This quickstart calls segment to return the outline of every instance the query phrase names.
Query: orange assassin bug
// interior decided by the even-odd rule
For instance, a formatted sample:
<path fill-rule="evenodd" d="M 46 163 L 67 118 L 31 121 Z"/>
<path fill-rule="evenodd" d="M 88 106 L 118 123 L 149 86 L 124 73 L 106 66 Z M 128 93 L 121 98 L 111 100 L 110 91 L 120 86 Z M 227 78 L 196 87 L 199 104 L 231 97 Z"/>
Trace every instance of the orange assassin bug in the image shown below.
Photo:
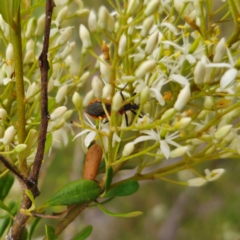
<path fill-rule="evenodd" d="M 86 105 L 85 112 L 91 117 L 96 119 L 101 118 L 103 119 L 107 117 L 103 107 L 103 103 L 104 104 L 109 115 L 111 114 L 111 101 L 107 99 L 102 99 L 96 98 L 92 100 L 91 100 L 87 106 Z M 125 114 L 126 125 L 128 126 L 128 121 L 126 113 L 128 111 L 130 111 L 136 115 L 136 110 L 140 109 L 139 108 L 139 105 L 134 103 L 127 103 L 121 107 L 118 111 L 117 113 L 123 115 L 121 114 Z M 124 101 L 124 97 L 122 93 L 123 89 L 128 85 L 126 85 L 120 92 L 123 99 Z"/>
<path fill-rule="evenodd" d="M 101 99 L 96 98 L 89 102 L 89 103 L 85 109 L 85 112 L 90 116 L 93 118 L 97 119 L 99 118 L 103 118 L 103 119 L 107 117 L 103 107 L 103 104 L 105 104 L 106 109 L 110 116 L 111 112 L 111 102 L 107 99 L 103 99 L 101 102 Z M 128 126 L 128 121 L 126 113 L 126 111 L 130 111 L 136 115 L 136 113 L 135 111 L 139 109 L 139 105 L 130 103 L 126 103 L 123 107 L 121 107 L 117 113 L 123 115 L 121 114 L 125 114 L 126 123 Z"/>

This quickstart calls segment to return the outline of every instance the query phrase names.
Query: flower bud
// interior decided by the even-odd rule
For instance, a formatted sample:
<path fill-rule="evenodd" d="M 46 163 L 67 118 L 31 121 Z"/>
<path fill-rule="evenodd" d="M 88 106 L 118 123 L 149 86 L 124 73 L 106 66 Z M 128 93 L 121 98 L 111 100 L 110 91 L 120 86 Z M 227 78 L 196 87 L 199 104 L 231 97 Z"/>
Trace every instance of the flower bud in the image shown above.
<path fill-rule="evenodd" d="M 112 100 L 112 111 L 113 111 L 117 112 L 121 107 L 123 100 L 121 95 L 120 92 L 116 92 Z"/>
<path fill-rule="evenodd" d="M 115 27 L 115 23 L 114 18 L 111 14 L 108 13 L 107 28 L 107 29 L 109 32 L 113 32 Z"/>
<path fill-rule="evenodd" d="M 64 99 L 67 94 L 68 87 L 67 85 L 63 85 L 63 86 L 59 88 L 55 98 L 56 99 L 56 103 L 59 104 Z"/>
<path fill-rule="evenodd" d="M 211 96 L 205 96 L 204 104 L 204 108 L 208 109 L 208 110 L 212 109 L 212 108 L 214 104 L 213 97 Z"/>
<path fill-rule="evenodd" d="M 36 29 L 37 23 L 36 18 L 31 18 L 28 23 L 27 25 L 27 29 L 25 35 L 25 36 L 27 39 L 31 38 L 34 33 Z"/>
<path fill-rule="evenodd" d="M 101 6 L 99 9 L 98 14 L 98 20 L 97 24 L 100 28 L 101 29 L 107 29 L 108 21 L 108 17 L 109 13 L 105 6 Z"/>
<path fill-rule="evenodd" d="M 23 151 L 27 148 L 27 145 L 25 144 L 18 144 L 14 149 L 15 152 L 19 153 Z"/>
<path fill-rule="evenodd" d="M 57 108 L 52 112 L 51 116 L 50 114 L 50 119 L 53 121 L 57 120 L 58 118 L 62 117 L 62 116 L 67 110 L 68 109 L 64 106 L 62 106 Z"/>
<path fill-rule="evenodd" d="M 206 69 L 204 65 L 201 61 L 198 61 L 198 62 L 195 67 L 194 72 L 194 81 L 198 86 L 198 84 L 202 84 L 204 79 Z"/>
<path fill-rule="evenodd" d="M 236 78 L 238 73 L 237 69 L 233 68 L 232 68 L 228 70 L 227 70 L 222 77 L 220 81 L 220 88 L 223 90 L 224 89 L 232 83 Z"/>
<path fill-rule="evenodd" d="M 28 88 L 26 95 L 26 97 L 30 103 L 33 102 L 34 98 L 32 96 L 36 94 L 39 89 L 39 86 L 35 83 L 37 82 L 33 82 Z"/>
<path fill-rule="evenodd" d="M 85 96 L 83 101 L 83 105 L 85 108 L 94 97 L 94 95 L 93 90 L 89 91 Z"/>
<path fill-rule="evenodd" d="M 101 79 L 97 76 L 94 76 L 92 80 L 92 83 L 91 84 L 94 95 L 96 98 L 100 98 L 102 97 L 103 83 Z"/>
<path fill-rule="evenodd" d="M 153 51 L 156 47 L 158 43 L 159 33 L 160 32 L 156 31 L 152 34 L 151 35 L 147 41 L 147 43 L 145 49 L 145 53 L 148 55 L 152 54 Z"/>
<path fill-rule="evenodd" d="M 106 98 L 106 99 L 110 97 L 112 93 L 113 90 L 111 85 L 110 84 L 106 84 L 103 88 L 102 98 Z"/>
<path fill-rule="evenodd" d="M 140 35 L 144 38 L 148 35 L 149 31 L 152 27 L 154 23 L 154 17 L 152 16 L 148 17 L 144 20 L 142 27 L 142 29 Z"/>
<path fill-rule="evenodd" d="M 75 42 L 70 42 L 72 43 L 67 44 L 63 51 L 62 51 L 57 57 L 63 60 L 66 58 L 67 58 L 67 57 L 73 50 L 75 46 Z"/>
<path fill-rule="evenodd" d="M 91 10 L 93 11 L 90 11 L 88 19 L 88 26 L 90 31 L 92 32 L 96 32 L 97 30 L 97 19 L 95 11 Z"/>
<path fill-rule="evenodd" d="M 110 83 L 111 71 L 110 67 L 106 64 L 108 63 L 102 63 L 104 62 L 100 61 L 100 71 L 103 79 L 106 83 Z"/>
<path fill-rule="evenodd" d="M 221 139 L 225 137 L 227 135 L 228 135 L 232 128 L 232 125 L 226 125 L 222 127 L 215 132 L 214 137 L 217 139 Z"/>
<path fill-rule="evenodd" d="M 134 150 L 134 146 L 135 146 L 133 142 L 128 142 L 130 143 L 127 143 L 124 147 L 122 154 L 123 157 L 129 156 Z"/>
<path fill-rule="evenodd" d="M 159 5 L 160 5 L 160 1 L 158 0 L 151 0 L 144 11 L 144 14 L 147 16 L 149 16 L 153 14 L 157 11 L 158 11 Z"/>
<path fill-rule="evenodd" d="M 161 120 L 167 121 L 168 120 L 173 119 L 171 118 L 175 115 L 176 111 L 174 108 L 170 108 L 172 109 L 169 109 L 163 113 L 162 117 L 161 115 Z"/>
<path fill-rule="evenodd" d="M 66 121 L 70 119 L 73 113 L 73 110 L 69 110 L 65 112 L 63 116 L 63 119 Z"/>
<path fill-rule="evenodd" d="M 140 5 L 140 1 L 138 0 L 129 0 L 127 10 L 127 15 L 131 15 L 135 14 L 135 13 L 138 9 Z"/>
<path fill-rule="evenodd" d="M 58 45 L 62 46 L 60 45 L 65 45 L 70 38 L 72 33 L 72 28 L 70 27 L 66 27 L 68 28 L 62 29 L 60 37 L 59 37 L 57 42 L 58 44 Z"/>
<path fill-rule="evenodd" d="M 150 90 L 149 90 L 148 86 L 145 86 L 141 93 L 141 105 L 143 106 L 149 99 L 150 94 Z"/>
<path fill-rule="evenodd" d="M 83 45 L 83 49 L 84 48 L 86 49 L 91 47 L 92 45 L 92 44 L 89 31 L 87 29 L 84 25 L 81 24 L 79 30 L 79 35 Z"/>
<path fill-rule="evenodd" d="M 134 31 L 134 26 L 129 26 L 128 29 L 128 35 L 132 35 Z M 132 19 L 134 18 L 130 17 L 127 22 L 129 24 L 134 20 Z"/>
<path fill-rule="evenodd" d="M 34 62 L 34 51 L 32 50 L 28 51 L 27 51 L 24 57 L 23 62 L 25 65 L 29 64 Z"/>
<path fill-rule="evenodd" d="M 82 101 L 83 101 L 81 96 L 76 92 L 74 92 L 72 99 L 72 101 L 74 104 L 77 110 L 81 109 L 82 105 Z"/>
<path fill-rule="evenodd" d="M 127 39 L 125 34 L 122 34 L 119 41 L 118 52 L 118 54 L 121 58 L 124 54 L 126 49 Z"/>
<path fill-rule="evenodd" d="M 180 92 L 176 101 L 174 105 L 174 108 L 178 111 L 180 111 L 185 107 L 191 96 L 190 86 L 191 85 L 187 84 L 185 86 Z"/>
<path fill-rule="evenodd" d="M 195 178 L 194 178 L 187 181 L 188 185 L 194 187 L 199 187 L 205 184 L 206 183 L 208 182 L 203 178 L 199 177 Z"/>
<path fill-rule="evenodd" d="M 8 46 L 6 50 L 6 60 L 9 60 L 7 61 L 12 60 L 14 59 L 14 51 L 13 46 L 10 42 L 10 44 L 8 44 Z"/>
<path fill-rule="evenodd" d="M 189 126 L 192 120 L 190 117 L 183 117 L 185 118 L 181 118 L 174 126 L 174 128 L 179 129 L 183 129 Z"/>
<path fill-rule="evenodd" d="M 15 130 L 13 126 L 11 126 L 7 128 L 4 134 L 4 136 L 1 140 L 1 142 L 5 145 L 7 145 L 11 143 L 14 138 L 15 134 Z"/>
<path fill-rule="evenodd" d="M 43 33 L 45 26 L 45 21 L 46 15 L 44 14 L 42 14 L 39 18 L 37 22 L 37 27 L 35 33 L 36 36 L 41 36 Z"/>
<path fill-rule="evenodd" d="M 57 17 L 55 21 L 57 26 L 58 26 L 66 19 L 68 11 L 68 6 L 66 6 L 62 8 L 58 13 Z"/>
<path fill-rule="evenodd" d="M 183 146 L 179 147 L 175 149 L 170 152 L 170 157 L 173 158 L 180 157 L 184 155 L 188 150 L 188 146 Z"/>
<path fill-rule="evenodd" d="M 144 62 L 136 69 L 135 74 L 135 76 L 138 78 L 142 78 L 144 76 L 149 72 L 153 70 L 156 64 L 157 63 L 153 60 L 148 60 Z"/>
<path fill-rule="evenodd" d="M 214 64 L 215 63 L 221 62 L 226 52 L 226 43 L 225 38 L 222 38 L 218 43 L 216 46 L 215 50 L 215 54 L 213 60 Z"/>
<path fill-rule="evenodd" d="M 1 108 L 0 109 L 0 120 L 5 120 L 6 119 L 7 113 L 5 109 Z"/>

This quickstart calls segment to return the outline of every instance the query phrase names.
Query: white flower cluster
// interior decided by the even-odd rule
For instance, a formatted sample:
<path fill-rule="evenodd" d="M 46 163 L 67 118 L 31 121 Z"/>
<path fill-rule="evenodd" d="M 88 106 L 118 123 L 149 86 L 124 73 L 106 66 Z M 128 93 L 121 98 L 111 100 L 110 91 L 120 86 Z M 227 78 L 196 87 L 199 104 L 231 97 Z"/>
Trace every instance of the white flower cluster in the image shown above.
<path fill-rule="evenodd" d="M 89 52 L 96 60 L 95 69 L 100 71 L 100 75 L 96 72 L 92 79 L 92 88 L 86 95 L 83 101 L 83 107 L 91 106 L 93 110 L 85 112 L 99 121 L 96 127 L 89 127 L 89 123 L 85 123 L 81 115 L 82 127 L 88 129 L 79 133 L 76 137 L 88 133 L 84 144 L 89 145 L 91 141 L 106 138 L 106 133 L 111 144 L 105 144 L 105 157 L 110 150 L 109 161 L 119 164 L 141 156 L 146 167 L 168 158 L 179 157 L 183 159 L 192 159 L 190 163 L 198 162 L 226 157 L 236 157 L 240 152 L 240 139 L 236 120 L 239 114 L 239 72 L 237 65 L 239 57 L 239 41 L 228 47 L 225 38 L 219 38 L 219 27 L 217 23 L 211 30 L 211 34 L 207 33 L 203 25 L 202 19 L 206 18 L 198 2 L 177 1 L 174 9 L 182 15 L 178 16 L 172 13 L 171 1 L 152 0 L 147 1 L 130 0 L 125 8 L 110 12 L 104 6 L 100 7 L 97 14 L 93 11 L 89 13 L 87 26 L 80 25 L 80 37 L 82 45 L 83 58 Z M 93 49 L 93 42 L 94 38 L 108 46 L 106 55 L 102 44 L 102 55 L 96 55 Z M 119 136 L 113 141 L 113 134 Z M 133 104 L 138 105 L 133 112 Z M 135 114 L 129 114 L 130 110 Z M 118 151 L 122 148 L 122 154 Z M 100 107 L 102 111 L 98 113 Z"/>

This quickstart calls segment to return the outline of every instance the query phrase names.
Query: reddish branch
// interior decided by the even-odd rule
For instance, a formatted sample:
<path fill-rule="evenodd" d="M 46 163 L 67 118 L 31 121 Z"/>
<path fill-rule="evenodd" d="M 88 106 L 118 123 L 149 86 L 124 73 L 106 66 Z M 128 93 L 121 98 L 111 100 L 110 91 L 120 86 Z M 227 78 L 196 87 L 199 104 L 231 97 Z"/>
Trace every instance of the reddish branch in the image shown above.
<path fill-rule="evenodd" d="M 44 154 L 45 145 L 49 115 L 48 112 L 48 98 L 47 94 L 48 74 L 49 66 L 47 57 L 48 55 L 49 42 L 51 22 L 52 15 L 53 9 L 55 5 L 53 0 L 46 0 L 46 14 L 45 29 L 43 47 L 42 52 L 39 58 L 39 63 L 41 74 L 41 121 L 39 137 L 37 151 L 33 165 L 31 174 L 29 176 L 28 181 L 33 183 L 36 187 L 31 189 L 35 198 L 40 194 L 37 188 L 38 178 Z M 10 231 L 6 239 L 11 239 L 17 240 L 19 239 L 27 221 L 29 217 L 19 212 L 15 217 L 14 222 Z M 25 193 L 25 189 L 29 186 L 21 181 L 20 182 L 23 192 L 23 198 L 21 203 L 20 208 L 27 209 L 31 207 L 31 201 Z"/>

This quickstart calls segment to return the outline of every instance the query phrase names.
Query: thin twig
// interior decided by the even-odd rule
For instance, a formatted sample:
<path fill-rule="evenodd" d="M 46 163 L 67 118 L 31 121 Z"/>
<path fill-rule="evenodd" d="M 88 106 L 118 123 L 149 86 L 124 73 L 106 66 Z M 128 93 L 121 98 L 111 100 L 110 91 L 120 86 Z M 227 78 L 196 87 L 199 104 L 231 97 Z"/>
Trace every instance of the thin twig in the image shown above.
<path fill-rule="evenodd" d="M 33 183 L 37 187 L 39 172 L 41 167 L 42 161 L 44 154 L 45 145 L 47 130 L 49 116 L 48 113 L 48 101 L 47 90 L 48 74 L 49 66 L 47 56 L 49 44 L 50 29 L 51 25 L 51 21 L 53 9 L 55 5 L 53 0 L 46 0 L 46 14 L 45 29 L 43 47 L 42 52 L 39 58 L 39 63 L 41 74 L 41 122 L 38 143 L 37 151 L 30 176 L 29 175 L 28 181 Z M 15 217 L 14 222 L 10 231 L 6 238 L 8 240 L 17 240 L 19 239 L 29 217 L 26 215 L 18 212 Z M 29 209 L 32 203 L 24 191 L 22 201 L 19 209 L 23 208 L 24 209 Z M 36 187 L 32 192 L 35 197 L 39 195 L 39 192 Z M 22 186 L 23 190 L 25 186 Z M 23 184 L 20 182 L 21 186 Z"/>

